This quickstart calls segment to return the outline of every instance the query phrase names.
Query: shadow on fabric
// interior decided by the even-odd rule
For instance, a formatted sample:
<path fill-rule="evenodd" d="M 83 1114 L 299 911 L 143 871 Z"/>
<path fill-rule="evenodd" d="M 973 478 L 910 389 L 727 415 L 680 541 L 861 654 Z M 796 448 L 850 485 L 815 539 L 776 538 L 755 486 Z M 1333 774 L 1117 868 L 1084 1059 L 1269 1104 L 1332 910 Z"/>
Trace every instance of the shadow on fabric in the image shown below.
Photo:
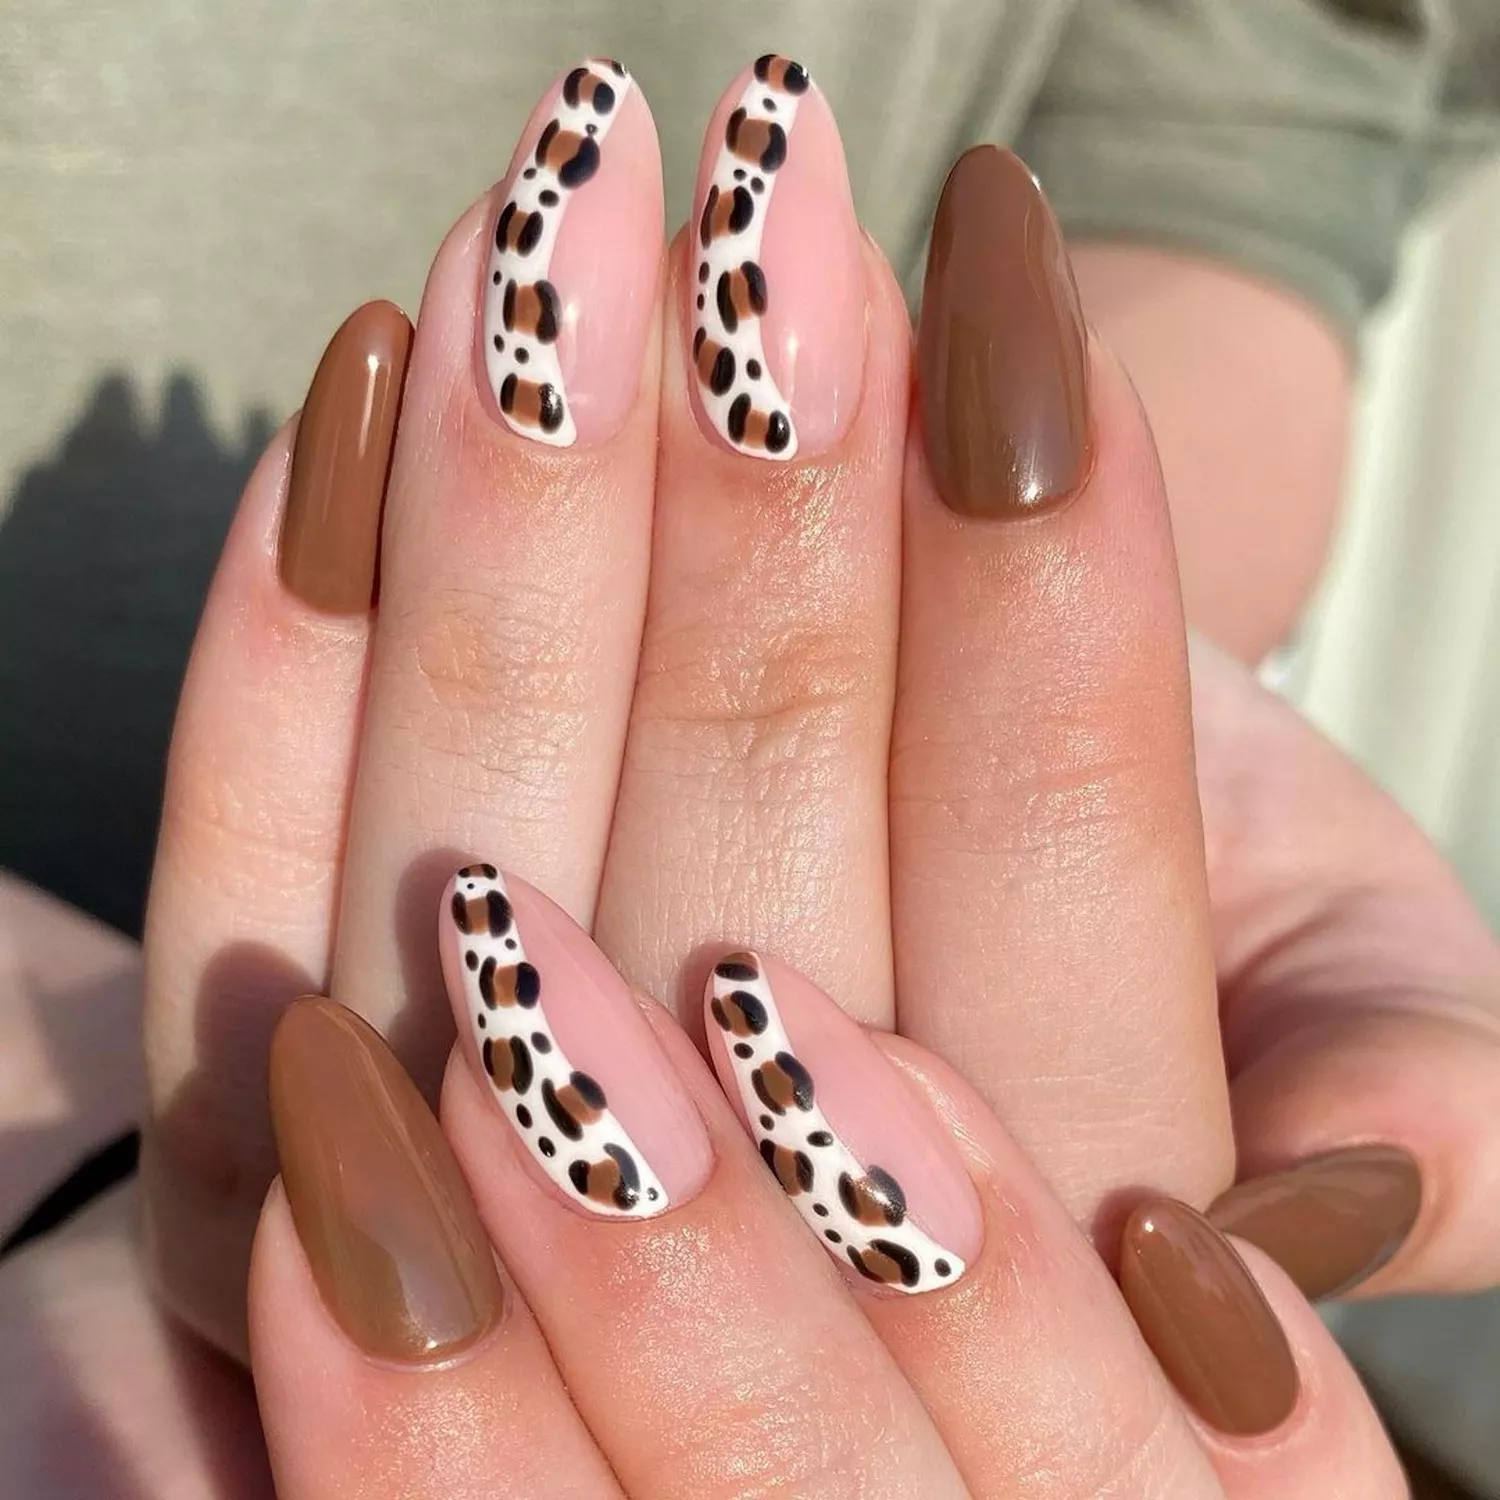
<path fill-rule="evenodd" d="M 250 411 L 236 440 L 226 443 L 212 427 L 196 381 L 179 372 L 164 387 L 159 416 L 148 415 L 137 387 L 120 373 L 102 377 L 56 451 L 22 475 L 0 526 L 0 864 L 134 936 L 140 931 L 157 823 L 164 762 L 176 700 L 202 601 L 239 492 L 274 429 L 268 412 Z"/>

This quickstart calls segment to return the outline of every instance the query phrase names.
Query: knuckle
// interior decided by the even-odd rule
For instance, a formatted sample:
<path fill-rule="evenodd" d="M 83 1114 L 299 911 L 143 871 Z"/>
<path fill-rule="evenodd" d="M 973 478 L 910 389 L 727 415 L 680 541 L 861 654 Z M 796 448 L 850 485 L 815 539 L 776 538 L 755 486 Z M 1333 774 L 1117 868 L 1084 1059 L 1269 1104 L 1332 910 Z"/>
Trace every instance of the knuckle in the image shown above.
<path fill-rule="evenodd" d="M 1159 821 L 1164 795 L 1177 785 L 1155 750 L 1093 715 L 1079 716 L 1064 705 L 1043 705 L 1017 715 L 970 715 L 947 730 L 899 737 L 891 749 L 892 816 L 902 821 L 902 835 L 944 854 L 1006 860 L 1015 867 L 1064 878 L 1110 866 L 1117 857 L 1136 853 Z"/>
<path fill-rule="evenodd" d="M 695 751 L 714 763 L 735 762 L 767 767 L 787 758 L 837 753 L 870 727 L 877 708 L 873 685 L 881 680 L 874 654 L 857 630 L 799 627 L 764 636 L 750 631 L 738 636 L 694 625 L 658 639 L 652 660 L 644 664 L 637 686 L 637 713 L 642 720 L 690 741 Z"/>
<path fill-rule="evenodd" d="M 396 629 L 408 644 L 393 670 L 407 674 L 418 684 L 404 715 L 423 753 L 448 761 L 459 759 L 506 779 L 531 783 L 549 779 L 551 769 L 584 732 L 595 699 L 592 651 L 583 622 L 570 601 L 529 596 L 523 601 L 489 592 L 447 591 L 427 598 Z"/>

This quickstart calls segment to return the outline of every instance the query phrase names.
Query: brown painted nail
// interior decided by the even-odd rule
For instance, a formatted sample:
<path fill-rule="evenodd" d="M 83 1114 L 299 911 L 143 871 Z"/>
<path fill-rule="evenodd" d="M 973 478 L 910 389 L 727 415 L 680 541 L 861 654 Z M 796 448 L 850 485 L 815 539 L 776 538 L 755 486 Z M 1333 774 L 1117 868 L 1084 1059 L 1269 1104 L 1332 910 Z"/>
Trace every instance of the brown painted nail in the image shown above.
<path fill-rule="evenodd" d="M 444 1358 L 475 1342 L 504 1315 L 504 1296 L 491 1249 L 459 1167 L 431 1111 L 379 1035 L 349 1010 L 321 997 L 307 997 L 290 1006 L 276 1028 L 271 1053 L 271 1105 L 284 1185 L 301 1242 L 328 1308 L 350 1338 L 369 1354 L 402 1362 Z"/>
<path fill-rule="evenodd" d="M 1002 517 L 1032 513 L 1066 499 L 1081 487 L 1092 463 L 1087 388 L 1087 339 L 1072 273 L 1056 219 L 1035 180 L 1017 156 L 989 145 L 965 152 L 950 172 L 937 210 L 926 274 L 918 344 L 919 393 L 928 465 L 947 506 L 964 515 Z"/>
<path fill-rule="evenodd" d="M 296 434 L 288 498 L 280 537 L 279 566 L 284 587 L 317 609 L 338 614 L 362 613 L 370 608 L 374 591 L 381 512 L 412 335 L 412 326 L 398 307 L 378 300 L 361 306 L 341 325 L 324 352 L 307 395 Z"/>
<path fill-rule="evenodd" d="M 1198 1213 L 1177 1201 L 1161 1199 L 1141 1205 L 1129 1216 L 1121 1242 L 1120 1287 L 1146 1342 L 1177 1389 L 1209 1424 L 1231 1436 L 1256 1436 L 1272 1431 L 1289 1417 L 1298 1399 L 1299 1381 L 1294 1355 L 1273 1311 L 1231 1244 Z"/>
<path fill-rule="evenodd" d="M 1242 1182 L 1221 1196 L 1208 1212 L 1215 1227 L 1253 1243 L 1277 1261 L 1310 1300 L 1346 1293 L 1386 1264 L 1401 1246 L 1417 1219 L 1421 1204 L 1421 1173 L 1413 1158 L 1397 1147 L 1371 1146 L 1333 1152 L 1282 1172 Z"/>

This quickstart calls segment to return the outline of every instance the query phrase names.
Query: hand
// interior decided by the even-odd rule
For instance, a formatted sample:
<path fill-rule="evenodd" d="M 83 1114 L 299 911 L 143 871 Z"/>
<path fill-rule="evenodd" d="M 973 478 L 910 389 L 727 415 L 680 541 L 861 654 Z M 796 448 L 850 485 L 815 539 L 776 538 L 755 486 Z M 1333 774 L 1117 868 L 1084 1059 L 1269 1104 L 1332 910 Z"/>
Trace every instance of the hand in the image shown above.
<path fill-rule="evenodd" d="M 559 452 L 513 433 L 471 371 L 493 204 L 467 215 L 438 256 L 416 340 L 388 487 L 377 612 L 330 615 L 351 573 L 319 571 L 299 457 L 276 570 L 288 434 L 252 481 L 205 618 L 182 708 L 150 926 L 148 1043 L 158 1115 L 148 1186 L 156 1274 L 178 1310 L 229 1347 L 243 1348 L 238 1314 L 251 1219 L 274 1162 L 263 1103 L 266 1036 L 287 995 L 323 982 L 379 1022 L 430 1085 L 448 1045 L 428 938 L 429 904 L 458 857 L 492 849 L 583 916 L 628 977 L 691 1019 L 703 945 L 745 941 L 788 956 L 859 1016 L 928 1041 L 962 1066 L 1107 1254 L 1128 1207 L 1149 1187 L 1205 1204 L 1228 1182 L 1230 1151 L 1172 556 L 1149 438 L 1117 368 L 1093 351 L 1090 476 L 1072 505 L 1012 527 L 949 511 L 917 428 L 906 464 L 898 662 L 898 497 L 907 394 L 904 314 L 884 269 L 850 231 L 833 130 L 811 92 L 775 192 L 806 211 L 770 220 L 760 259 L 783 319 L 766 354 L 800 438 L 797 462 L 778 466 L 728 450 L 709 435 L 689 344 L 695 274 L 678 253 L 660 348 L 643 314 L 644 376 L 616 431 Z M 643 265 L 634 210 L 656 202 L 654 151 L 636 92 L 626 90 L 589 197 L 581 190 L 563 231 L 578 241 L 571 399 L 587 412 L 589 374 L 618 397 L 630 316 L 603 316 Z M 1384 1135 L 1398 1121 L 1353 1110 L 1340 1144 L 1374 1138 L 1437 1154 L 1422 1169 L 1460 1190 L 1426 1209 L 1385 1283 L 1396 1286 L 1445 1247 L 1477 1247 L 1475 1199 L 1460 1187 L 1481 1137 Z M 1024 379 L 990 392 L 989 425 L 1035 459 L 1048 418 L 1037 372 L 1056 368 L 1069 331 L 1057 308 L 1016 302 L 989 313 L 1013 332 Z M 357 537 L 322 560 L 364 557 L 369 589 L 380 464 L 375 488 L 341 490 Z M 589 202 L 611 204 L 607 297 L 588 276 Z M 1495 954 L 1475 937 L 1450 981 L 1493 997 Z M 1059 489 L 1077 488 L 1088 464 L 1079 445 L 1048 458 Z M 1275 1133 L 1252 1103 L 1236 1121 L 1251 1143 Z M 1461 899 L 1438 892 L 1455 928 L 1479 932 Z M 377 316 L 394 366 L 405 357 L 390 315 Z M 1464 1065 L 1493 1072 L 1493 1051 L 1465 1043 Z M 713 162 L 738 83 L 709 130 Z M 806 292 L 810 241 L 828 285 Z M 1472 1249 L 1465 1275 L 1493 1274 Z"/>
<path fill-rule="evenodd" d="M 708 979 L 706 1026 L 718 1087 L 689 1040 L 656 1005 L 638 1002 L 582 931 L 532 888 L 479 864 L 461 871 L 441 903 L 439 939 L 464 1042 L 443 1087 L 443 1132 L 377 1035 L 341 1006 L 304 999 L 285 1015 L 273 1043 L 272 1094 L 283 1172 L 261 1222 L 251 1280 L 251 1333 L 258 1392 L 280 1500 L 387 1492 L 428 1500 L 467 1496 L 973 1495 L 1397 1496 L 1405 1485 L 1357 1382 L 1307 1303 L 1263 1257 L 1256 1261 L 1269 1303 L 1227 1243 L 1189 1208 L 1161 1199 L 1137 1207 L 1125 1231 L 1124 1301 L 1066 1212 L 971 1089 L 912 1043 L 866 1033 L 808 981 L 770 958 L 725 954 Z M 1138 1333 L 1131 1313 L 1196 1407 L 1184 1411 Z M 1295 1441 L 1245 1441 L 1282 1425 L 1296 1406 Z"/>

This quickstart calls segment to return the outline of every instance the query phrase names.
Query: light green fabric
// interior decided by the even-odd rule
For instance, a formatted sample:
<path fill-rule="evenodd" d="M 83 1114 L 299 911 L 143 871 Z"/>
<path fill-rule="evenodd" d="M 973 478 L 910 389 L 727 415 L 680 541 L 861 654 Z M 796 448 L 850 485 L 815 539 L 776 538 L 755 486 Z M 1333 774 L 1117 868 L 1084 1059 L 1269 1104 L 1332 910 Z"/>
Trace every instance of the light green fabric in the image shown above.
<path fill-rule="evenodd" d="M 1298 289 L 1347 332 L 1385 283 L 1394 243 L 1440 151 L 1476 152 L 1492 138 L 1496 21 L 1490 0 L 1235 0 L 765 0 L 750 6 L 649 0 L 302 0 L 295 6 L 269 0 L 0 0 L 0 651 L 0 859 L 127 927 L 139 915 L 165 737 L 184 653 L 226 516 L 268 425 L 294 409 L 327 335 L 357 301 L 387 295 L 414 309 L 431 251 L 447 227 L 504 167 L 516 132 L 548 78 L 586 52 L 618 55 L 633 67 L 659 120 L 672 220 L 684 217 L 703 123 L 729 77 L 757 53 L 779 49 L 807 62 L 842 122 L 857 205 L 910 291 L 917 287 L 929 216 L 949 162 L 975 140 L 1019 140 L 1075 235 L 1148 238 L 1220 255 Z"/>

